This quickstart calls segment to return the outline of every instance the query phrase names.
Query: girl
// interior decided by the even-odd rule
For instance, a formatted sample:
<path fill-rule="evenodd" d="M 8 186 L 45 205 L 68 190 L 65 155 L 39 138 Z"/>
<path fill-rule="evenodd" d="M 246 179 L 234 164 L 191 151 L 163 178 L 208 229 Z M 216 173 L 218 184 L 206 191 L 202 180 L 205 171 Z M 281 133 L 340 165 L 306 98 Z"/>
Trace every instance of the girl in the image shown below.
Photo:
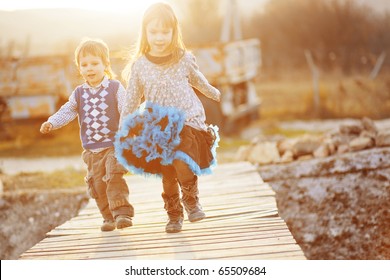
<path fill-rule="evenodd" d="M 129 190 L 123 176 L 127 171 L 117 162 L 114 152 L 114 142 L 115 134 L 118 128 L 125 101 L 126 91 L 119 81 L 113 79 L 114 75 L 110 67 L 109 50 L 106 44 L 100 40 L 84 39 L 75 50 L 75 59 L 76 65 L 85 82 L 74 90 L 69 99 L 57 112 L 41 125 L 40 133 L 47 133 L 54 129 L 59 129 L 78 117 L 80 128 L 80 136 L 84 150 L 82 157 L 88 168 L 86 180 L 90 196 L 95 199 L 104 220 L 101 228 L 102 232 L 131 226 L 134 209 L 128 200 Z"/>
<path fill-rule="evenodd" d="M 142 28 L 134 59 L 126 67 L 124 71 L 127 76 L 128 84 L 127 89 L 128 97 L 126 109 L 130 115 L 125 118 L 121 129 L 117 135 L 115 145 L 117 158 L 125 167 L 134 173 L 143 174 L 155 174 L 162 177 L 163 191 L 162 195 L 168 216 L 166 232 L 177 232 L 181 231 L 183 220 L 183 212 L 182 201 L 190 222 L 194 222 L 203 219 L 205 215 L 199 202 L 197 176 L 211 172 L 210 167 L 216 164 L 215 151 L 219 140 L 217 127 L 207 126 L 205 122 L 205 113 L 202 104 L 194 91 L 193 86 L 208 97 L 220 101 L 220 92 L 210 84 L 199 70 L 193 55 L 186 51 L 175 13 L 169 5 L 164 3 L 155 3 L 145 11 L 142 23 Z M 180 200 L 179 184 L 182 192 L 182 199 Z M 143 97 L 146 101 L 138 108 Z"/>

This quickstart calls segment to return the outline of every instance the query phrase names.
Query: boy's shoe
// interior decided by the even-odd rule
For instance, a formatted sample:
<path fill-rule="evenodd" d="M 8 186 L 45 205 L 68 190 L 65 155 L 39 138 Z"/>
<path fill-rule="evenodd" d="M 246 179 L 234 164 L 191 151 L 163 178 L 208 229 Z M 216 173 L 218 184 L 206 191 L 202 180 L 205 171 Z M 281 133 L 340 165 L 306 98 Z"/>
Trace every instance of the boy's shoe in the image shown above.
<path fill-rule="evenodd" d="M 103 225 L 101 227 L 101 231 L 111 231 L 115 230 L 116 226 L 115 221 L 111 220 L 104 220 Z"/>
<path fill-rule="evenodd" d="M 116 222 L 116 228 L 119 229 L 120 229 L 132 226 L 132 220 L 130 216 L 124 215 L 119 215 L 115 218 Z"/>

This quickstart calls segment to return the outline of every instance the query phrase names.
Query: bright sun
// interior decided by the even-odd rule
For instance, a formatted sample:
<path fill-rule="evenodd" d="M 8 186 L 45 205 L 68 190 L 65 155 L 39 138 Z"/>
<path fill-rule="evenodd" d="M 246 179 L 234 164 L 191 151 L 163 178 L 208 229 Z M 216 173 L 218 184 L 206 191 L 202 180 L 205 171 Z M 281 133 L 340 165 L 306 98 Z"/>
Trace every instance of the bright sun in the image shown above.
<path fill-rule="evenodd" d="M 111 1 L 103 0 L 58 0 L 54 1 L 52 0 L 14 0 L 10 1 L 0 1 L 0 10 L 8 10 L 33 9 L 58 8 L 78 8 L 82 9 L 103 11 L 114 12 L 124 12 L 131 11 L 141 13 L 149 6 L 153 3 L 160 1 L 158 0 L 109 0 Z"/>

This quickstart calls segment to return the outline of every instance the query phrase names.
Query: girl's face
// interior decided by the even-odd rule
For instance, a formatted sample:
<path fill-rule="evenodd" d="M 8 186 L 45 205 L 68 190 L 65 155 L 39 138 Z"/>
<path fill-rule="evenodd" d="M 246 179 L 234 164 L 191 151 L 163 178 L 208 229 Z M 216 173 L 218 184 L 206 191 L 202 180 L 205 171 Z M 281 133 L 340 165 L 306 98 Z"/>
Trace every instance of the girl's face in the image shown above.
<path fill-rule="evenodd" d="M 105 70 L 105 66 L 101 58 L 87 53 L 88 54 L 80 54 L 79 59 L 79 70 L 84 79 L 90 86 L 95 87 L 99 85 L 103 79 L 104 78 Z"/>
<path fill-rule="evenodd" d="M 150 49 L 149 54 L 151 55 L 160 57 L 169 55 L 171 52 L 170 47 L 172 40 L 173 32 L 173 28 L 168 27 L 164 26 L 162 22 L 158 19 L 151 20 L 146 26 L 146 33 L 147 39 Z"/>

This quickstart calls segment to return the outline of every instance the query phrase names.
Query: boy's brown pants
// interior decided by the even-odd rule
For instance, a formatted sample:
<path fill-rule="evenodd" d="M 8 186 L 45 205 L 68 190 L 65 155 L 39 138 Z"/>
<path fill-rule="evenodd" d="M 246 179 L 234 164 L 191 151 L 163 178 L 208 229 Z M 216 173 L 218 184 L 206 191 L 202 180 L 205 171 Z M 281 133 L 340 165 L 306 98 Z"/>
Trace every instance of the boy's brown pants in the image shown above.
<path fill-rule="evenodd" d="M 114 147 L 110 147 L 98 153 L 94 153 L 88 150 L 84 150 L 82 154 L 82 159 L 87 165 L 88 170 L 86 180 L 89 195 L 95 200 L 104 220 L 112 220 L 119 215 L 127 215 L 133 218 L 134 214 L 133 206 L 129 202 L 129 190 L 126 182 L 122 176 L 128 171 L 116 160 L 114 153 Z"/>

